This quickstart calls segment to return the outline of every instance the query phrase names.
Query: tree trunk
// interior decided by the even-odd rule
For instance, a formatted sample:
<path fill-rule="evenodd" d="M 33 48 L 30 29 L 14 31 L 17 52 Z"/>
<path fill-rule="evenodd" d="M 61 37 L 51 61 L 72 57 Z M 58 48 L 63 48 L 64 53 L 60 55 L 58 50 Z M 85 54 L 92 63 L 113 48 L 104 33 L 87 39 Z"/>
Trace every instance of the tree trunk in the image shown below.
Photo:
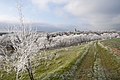
<path fill-rule="evenodd" d="M 28 65 L 26 67 L 27 70 L 30 78 L 30 80 L 34 80 L 33 74 L 32 71 L 31 63 L 29 57 L 28 60 Z"/>
<path fill-rule="evenodd" d="M 19 76 L 17 71 L 16 76 L 16 80 L 19 80 L 19 77 L 17 76 Z"/>

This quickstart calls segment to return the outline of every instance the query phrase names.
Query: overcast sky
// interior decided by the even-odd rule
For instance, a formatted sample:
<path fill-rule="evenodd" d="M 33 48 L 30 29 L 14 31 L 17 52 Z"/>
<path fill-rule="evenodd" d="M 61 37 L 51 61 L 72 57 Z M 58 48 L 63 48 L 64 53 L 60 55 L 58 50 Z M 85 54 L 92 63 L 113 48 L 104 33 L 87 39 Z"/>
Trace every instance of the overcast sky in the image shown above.
<path fill-rule="evenodd" d="M 110 25 L 114 25 L 117 24 L 117 28 L 118 26 L 119 28 L 118 24 L 120 24 L 120 0 L 21 0 L 22 8 L 25 19 L 25 22 L 29 22 L 45 23 L 55 25 L 59 25 L 58 27 L 65 27 L 72 28 L 72 26 L 69 27 L 68 25 L 76 25 L 77 28 L 92 29 L 108 28 L 112 26 Z M 17 7 L 17 0 L 0 0 L 0 22 L 18 22 L 19 19 Z M 65 25 L 63 26 L 59 26 L 61 25 Z M 91 25 L 93 26 L 88 26 Z"/>

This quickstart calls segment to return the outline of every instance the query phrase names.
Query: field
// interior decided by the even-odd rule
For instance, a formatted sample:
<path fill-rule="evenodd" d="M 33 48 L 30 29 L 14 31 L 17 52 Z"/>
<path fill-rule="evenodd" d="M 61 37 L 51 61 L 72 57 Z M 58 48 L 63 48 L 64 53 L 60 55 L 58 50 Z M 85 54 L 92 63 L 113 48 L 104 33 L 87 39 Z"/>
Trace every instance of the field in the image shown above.
<path fill-rule="evenodd" d="M 120 80 L 120 39 L 112 39 L 110 40 L 97 41 L 89 42 L 89 43 L 76 46 L 67 47 L 53 50 L 42 51 L 36 55 L 35 56 L 32 61 L 32 67 L 35 80 Z M 9 73 L 6 72 L 2 70 L 0 70 L 0 80 L 15 80 L 15 75 L 16 75 L 14 71 L 12 71 Z M 29 80 L 29 77 L 27 72 L 25 71 L 23 72 L 22 72 L 20 76 L 22 76 L 21 79 L 22 80 Z"/>

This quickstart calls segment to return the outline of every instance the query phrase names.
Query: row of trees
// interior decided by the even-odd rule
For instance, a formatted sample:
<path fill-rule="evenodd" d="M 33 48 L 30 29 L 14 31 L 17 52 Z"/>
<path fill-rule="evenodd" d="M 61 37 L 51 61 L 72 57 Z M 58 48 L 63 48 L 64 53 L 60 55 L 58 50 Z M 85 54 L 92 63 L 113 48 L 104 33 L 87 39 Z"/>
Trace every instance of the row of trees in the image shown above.
<path fill-rule="evenodd" d="M 29 42 L 29 40 L 35 41 L 34 42 L 37 46 L 39 49 L 39 50 L 44 49 L 52 48 L 56 48 L 68 46 L 79 44 L 88 42 L 96 40 L 103 40 L 115 38 L 120 38 L 120 37 L 119 33 L 115 32 L 117 33 L 103 33 L 99 35 L 94 33 L 90 33 L 88 34 L 84 33 L 80 34 L 73 34 L 69 35 L 63 34 L 65 35 L 59 36 L 59 35 L 54 37 L 50 35 L 52 34 L 50 33 L 39 33 L 30 31 L 26 33 L 27 32 L 25 32 L 21 34 L 20 32 L 9 34 L 8 34 L 1 36 L 1 43 L 6 44 L 4 43 L 9 43 L 6 45 L 13 45 L 19 43 L 24 41 L 24 40 L 22 41 L 21 40 L 22 38 L 19 37 L 26 37 L 24 38 L 23 39 L 27 38 L 25 41 L 28 42 Z M 12 40 L 14 39 L 15 41 Z M 10 41 L 11 40 L 13 41 Z"/>
<path fill-rule="evenodd" d="M 59 35 L 55 36 L 51 36 L 51 34 L 46 34 L 45 36 L 39 37 L 38 41 L 37 42 L 40 48 L 41 49 L 56 48 L 68 46 L 79 44 L 88 42 L 96 40 L 102 40 L 115 38 L 119 38 L 120 36 L 117 32 L 115 33 L 105 33 L 99 34 L 99 35 L 95 33 L 91 33 L 87 34 L 86 33 L 76 34 L 72 34 L 68 35 L 64 34 L 61 36 Z"/>

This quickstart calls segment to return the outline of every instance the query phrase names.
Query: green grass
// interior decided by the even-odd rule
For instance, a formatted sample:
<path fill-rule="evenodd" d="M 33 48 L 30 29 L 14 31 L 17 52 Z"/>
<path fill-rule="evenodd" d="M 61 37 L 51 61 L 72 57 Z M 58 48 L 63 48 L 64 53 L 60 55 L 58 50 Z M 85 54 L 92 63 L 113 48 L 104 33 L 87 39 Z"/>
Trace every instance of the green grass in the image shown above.
<path fill-rule="evenodd" d="M 92 69 L 92 67 L 94 63 L 94 44 L 91 44 L 89 50 L 88 48 L 87 54 L 83 59 L 81 62 L 81 64 L 79 66 L 74 79 L 76 80 L 80 80 L 78 79 L 83 80 L 89 80 L 91 78 L 92 74 L 91 75 Z"/>
<path fill-rule="evenodd" d="M 83 60 L 79 66 L 78 70 L 76 71 L 76 75 L 74 80 L 93 80 L 95 79 L 100 80 L 98 79 L 107 80 L 105 79 L 110 80 L 118 80 L 120 79 L 119 75 L 120 77 L 120 65 L 119 61 L 120 63 L 119 59 L 116 58 L 116 56 L 114 56 L 113 52 L 112 52 L 108 49 L 107 49 L 103 46 L 101 46 L 99 42 L 99 45 L 98 42 L 94 42 L 89 49 L 87 54 L 85 58 Z M 115 45 L 113 44 L 117 42 L 114 40 L 117 40 L 119 43 L 119 39 L 114 39 L 113 38 L 114 43 L 111 44 Z M 109 40 L 107 41 L 106 39 L 106 44 L 109 44 Z M 96 62 L 98 63 L 94 63 L 97 61 L 95 60 L 99 60 L 99 64 L 98 61 Z M 95 58 L 94 55 L 94 54 L 96 54 Z M 110 41 L 112 41 L 111 39 Z M 120 57 L 119 55 L 118 57 Z"/>
<path fill-rule="evenodd" d="M 11 72 L 13 73 L 8 73 L 2 70 L 0 70 L 0 80 L 15 80 L 15 75 L 16 75 L 14 71 Z"/>
<path fill-rule="evenodd" d="M 76 61 L 82 54 L 85 49 L 84 50 L 85 46 L 83 45 L 79 46 L 75 46 L 64 48 L 54 50 L 50 50 L 43 52 L 41 52 L 42 56 L 43 57 L 47 57 L 45 56 L 49 57 L 49 56 L 53 58 L 48 59 L 50 58 L 46 59 L 41 59 L 41 55 L 39 54 L 33 59 L 32 63 L 34 76 L 35 78 L 35 80 L 40 80 L 44 78 L 46 79 L 44 80 L 49 79 L 48 77 L 50 76 L 61 75 L 68 71 L 69 71 Z M 0 80 L 15 80 L 15 72 L 12 72 L 9 74 L 6 73 L 1 70 L 0 75 L 4 74 L 3 75 L 5 76 L 0 77 Z M 25 73 L 22 73 L 22 79 L 20 80 L 29 80 L 29 77 L 27 72 L 23 72 Z M 54 76 L 54 79 L 50 79 L 50 80 L 54 80 L 56 79 Z"/>
<path fill-rule="evenodd" d="M 107 46 L 112 48 L 116 48 L 120 50 L 120 38 L 116 39 L 113 39 L 101 41 L 101 43 Z"/>
<path fill-rule="evenodd" d="M 49 80 L 53 80 L 56 78 L 54 77 L 53 76 L 58 75 L 59 76 L 70 70 L 72 66 L 73 66 L 75 62 L 78 58 L 80 56 L 81 56 L 82 53 L 84 49 L 84 46 L 73 46 L 75 47 L 70 47 L 66 49 L 61 49 L 54 52 L 54 50 L 47 51 L 46 55 L 55 54 L 60 56 L 60 58 L 54 58 L 51 60 L 46 62 L 41 66 L 38 67 L 35 72 L 36 79 L 38 79 L 45 78 L 45 79 L 52 75 L 52 77 L 49 78 L 53 78 Z M 58 80 L 58 78 L 56 79 Z M 49 66 L 46 66 L 47 65 Z"/>
<path fill-rule="evenodd" d="M 119 75 L 120 77 L 120 63 L 118 63 L 118 61 L 116 60 L 118 60 L 111 52 L 104 48 L 99 45 L 97 45 L 98 52 L 100 56 L 102 64 L 103 67 L 107 78 L 110 79 L 115 80 L 119 80 L 120 79 Z"/>

